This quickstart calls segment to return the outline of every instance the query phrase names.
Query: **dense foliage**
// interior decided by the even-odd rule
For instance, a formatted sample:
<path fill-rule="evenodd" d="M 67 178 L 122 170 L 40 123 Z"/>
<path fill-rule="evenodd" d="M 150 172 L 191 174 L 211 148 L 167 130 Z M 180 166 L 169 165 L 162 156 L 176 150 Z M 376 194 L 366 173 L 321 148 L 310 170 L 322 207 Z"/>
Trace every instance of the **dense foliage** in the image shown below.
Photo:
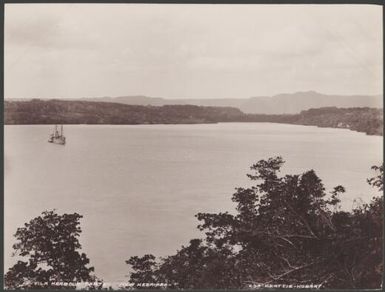
<path fill-rule="evenodd" d="M 371 203 L 358 207 L 351 212 L 341 211 L 339 196 L 345 192 L 343 186 L 336 186 L 331 193 L 327 194 L 321 181 L 313 170 L 297 175 L 278 176 L 284 161 L 279 157 L 259 161 L 250 168 L 254 173 L 247 175 L 256 184 L 249 188 L 238 188 L 232 198 L 237 205 L 236 214 L 224 213 L 214 214 L 200 213 L 196 215 L 200 222 L 199 229 L 205 232 L 205 239 L 194 239 L 175 254 L 158 260 L 152 254 L 141 257 L 131 257 L 127 262 L 133 270 L 129 282 L 138 288 L 142 282 L 161 282 L 175 288 L 245 288 L 251 285 L 285 284 L 296 285 L 313 284 L 325 288 L 379 288 L 382 280 L 382 235 L 383 198 L 374 198 Z M 368 181 L 372 185 L 381 189 L 383 180 L 383 167 L 379 167 L 380 175 Z"/>
<path fill-rule="evenodd" d="M 15 236 L 18 242 L 12 246 L 15 250 L 14 256 L 22 258 L 5 274 L 5 285 L 8 289 L 55 288 L 76 288 L 74 283 L 85 282 L 93 282 L 97 280 L 92 274 L 94 267 L 87 267 L 89 260 L 85 254 L 78 252 L 81 248 L 78 238 L 81 232 L 79 219 L 83 217 L 76 213 L 59 215 L 52 211 L 44 211 L 42 215 L 33 219 L 23 227 L 17 229 Z"/>
<path fill-rule="evenodd" d="M 5 101 L 5 124 L 168 124 L 211 123 L 222 121 L 234 121 L 243 114 L 240 110 L 233 108 L 207 107 L 188 105 L 167 105 L 159 107 L 152 106 L 132 105 L 127 105 L 115 103 L 78 101 L 50 100 L 46 101 L 38 100 L 22 101 L 17 102 Z"/>
<path fill-rule="evenodd" d="M 300 117 L 295 123 L 305 125 L 314 125 L 322 127 L 329 127 L 348 128 L 360 132 L 364 132 L 370 135 L 383 135 L 383 114 L 382 109 L 364 108 L 340 108 L 331 107 L 327 108 L 311 109 L 300 113 Z"/>
<path fill-rule="evenodd" d="M 363 132 L 369 135 L 383 135 L 383 113 L 382 109 L 370 108 L 347 108 L 326 107 L 322 108 L 316 108 L 303 111 L 298 114 L 286 115 L 270 115 L 250 114 L 245 117 L 246 121 L 263 122 L 288 123 L 302 125 L 309 125 L 321 127 L 340 128 L 344 128 L 360 132 Z"/>
<path fill-rule="evenodd" d="M 316 285 L 322 288 L 379 288 L 382 282 L 383 264 L 383 197 L 374 197 L 370 203 L 359 206 L 349 212 L 340 210 L 340 197 L 345 191 L 342 186 L 337 186 L 327 195 L 321 181 L 313 170 L 296 175 L 278 175 L 285 161 L 280 157 L 260 161 L 251 166 L 252 173 L 248 175 L 254 186 L 246 188 L 237 188 L 231 199 L 237 204 L 234 215 L 227 212 L 218 214 L 200 213 L 196 215 L 200 223 L 198 227 L 206 235 L 201 239 L 193 239 L 173 255 L 158 259 L 153 255 L 133 256 L 125 262 L 132 267 L 128 287 L 149 288 L 148 284 L 166 283 L 169 288 L 189 289 L 212 288 L 244 288 L 270 285 Z M 20 260 L 5 274 L 5 286 L 9 289 L 56 288 L 74 288 L 75 283 L 84 282 L 95 283 L 88 289 L 101 289 L 104 284 L 93 275 L 93 267 L 87 267 L 89 260 L 85 254 L 78 252 L 81 248 L 78 238 L 81 232 L 79 220 L 83 217 L 77 213 L 59 215 L 52 211 L 46 211 L 17 230 L 15 235 L 17 242 L 13 247 Z M 383 165 L 372 167 L 378 173 L 367 182 L 379 190 L 383 190 Z"/>
<path fill-rule="evenodd" d="M 245 114 L 236 108 L 228 107 L 209 107 L 190 105 L 173 105 L 155 106 L 129 105 L 117 103 L 105 102 L 52 100 L 37 100 L 28 101 L 5 101 L 5 124 L 182 124 L 228 122 L 263 122 L 286 123 L 324 127 L 345 128 L 373 135 L 383 135 L 383 114 L 381 109 L 369 108 L 343 108 L 329 107 L 306 110 L 298 114 L 269 115 L 261 114 Z"/>

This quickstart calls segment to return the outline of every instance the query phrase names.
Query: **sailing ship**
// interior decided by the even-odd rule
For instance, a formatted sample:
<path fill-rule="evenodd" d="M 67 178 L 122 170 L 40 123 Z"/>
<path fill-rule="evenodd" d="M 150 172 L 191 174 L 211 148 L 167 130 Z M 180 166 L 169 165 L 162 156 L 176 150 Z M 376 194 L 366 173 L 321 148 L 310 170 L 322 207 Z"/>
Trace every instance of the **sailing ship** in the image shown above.
<path fill-rule="evenodd" d="M 66 141 L 66 139 L 63 133 L 63 125 L 61 125 L 61 128 L 60 133 L 59 133 L 57 125 L 55 125 L 55 127 L 54 131 L 50 136 L 48 140 L 49 143 L 53 143 L 63 145 L 65 145 Z"/>

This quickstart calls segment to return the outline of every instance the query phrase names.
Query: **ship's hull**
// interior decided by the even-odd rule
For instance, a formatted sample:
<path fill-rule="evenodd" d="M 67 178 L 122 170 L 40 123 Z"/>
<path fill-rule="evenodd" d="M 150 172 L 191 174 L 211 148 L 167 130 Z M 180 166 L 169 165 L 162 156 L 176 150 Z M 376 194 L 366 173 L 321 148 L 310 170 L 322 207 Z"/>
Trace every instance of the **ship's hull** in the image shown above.
<path fill-rule="evenodd" d="M 47 141 L 50 143 L 58 144 L 61 145 L 65 145 L 65 139 L 63 138 L 51 138 Z"/>

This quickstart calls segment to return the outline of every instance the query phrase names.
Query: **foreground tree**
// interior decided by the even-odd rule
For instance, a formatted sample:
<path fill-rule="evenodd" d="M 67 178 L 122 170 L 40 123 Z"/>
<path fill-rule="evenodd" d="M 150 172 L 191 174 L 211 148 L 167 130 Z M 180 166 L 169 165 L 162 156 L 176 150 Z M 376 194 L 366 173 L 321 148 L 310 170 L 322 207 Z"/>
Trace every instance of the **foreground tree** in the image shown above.
<path fill-rule="evenodd" d="M 75 288 L 74 283 L 83 282 L 93 282 L 97 279 L 92 274 L 94 267 L 87 267 L 89 260 L 85 254 L 78 252 L 81 248 L 78 238 L 81 232 L 80 223 L 82 216 L 76 213 L 59 215 L 53 211 L 44 211 L 42 215 L 33 219 L 22 228 L 18 228 L 15 236 L 18 242 L 12 246 L 15 250 L 14 255 L 23 258 L 12 267 L 8 271 L 5 276 L 5 286 L 9 289 L 53 288 Z"/>
<path fill-rule="evenodd" d="M 383 191 L 383 182 L 384 178 L 383 174 L 384 170 L 384 166 L 383 164 L 379 166 L 372 166 L 372 169 L 377 172 L 377 174 L 376 176 L 369 179 L 368 178 L 368 183 L 372 186 L 377 188 L 381 191 Z"/>
<path fill-rule="evenodd" d="M 212 214 L 202 213 L 196 215 L 201 224 L 197 227 L 206 233 L 205 240 L 193 239 L 187 247 L 182 247 L 175 255 L 162 259 L 158 263 L 154 261 L 155 257 L 151 256 L 151 269 L 144 270 L 136 264 L 130 281 L 135 283 L 135 275 L 141 274 L 141 278 L 170 283 L 170 287 L 183 288 L 244 288 L 252 284 L 280 284 L 303 285 L 313 284 L 328 288 L 379 288 L 382 276 L 382 228 L 383 198 L 376 198 L 369 204 L 348 212 L 340 211 L 340 196 L 346 190 L 341 186 L 336 186 L 330 194 L 326 193 L 322 183 L 313 170 L 297 175 L 278 176 L 284 162 L 280 156 L 260 161 L 251 167 L 252 173 L 247 176 L 257 184 L 249 188 L 238 188 L 232 199 L 237 205 L 235 215 L 227 213 Z M 381 174 L 368 182 L 381 188 L 383 178 Z"/>

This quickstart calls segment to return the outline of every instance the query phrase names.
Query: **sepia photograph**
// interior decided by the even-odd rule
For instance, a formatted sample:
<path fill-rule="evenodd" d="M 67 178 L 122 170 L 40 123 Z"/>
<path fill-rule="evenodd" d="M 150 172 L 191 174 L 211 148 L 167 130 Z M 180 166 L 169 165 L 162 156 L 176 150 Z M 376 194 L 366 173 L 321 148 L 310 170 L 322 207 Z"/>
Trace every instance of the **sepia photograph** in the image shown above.
<path fill-rule="evenodd" d="M 3 281 L 5 290 L 55 289 L 131 291 L 141 289 L 163 290 L 210 289 L 258 290 L 273 289 L 381 289 L 384 280 L 383 115 L 383 6 L 372 4 L 253 4 L 90 3 L 5 3 L 4 8 L 4 139 L 3 170 L 4 180 Z"/>

